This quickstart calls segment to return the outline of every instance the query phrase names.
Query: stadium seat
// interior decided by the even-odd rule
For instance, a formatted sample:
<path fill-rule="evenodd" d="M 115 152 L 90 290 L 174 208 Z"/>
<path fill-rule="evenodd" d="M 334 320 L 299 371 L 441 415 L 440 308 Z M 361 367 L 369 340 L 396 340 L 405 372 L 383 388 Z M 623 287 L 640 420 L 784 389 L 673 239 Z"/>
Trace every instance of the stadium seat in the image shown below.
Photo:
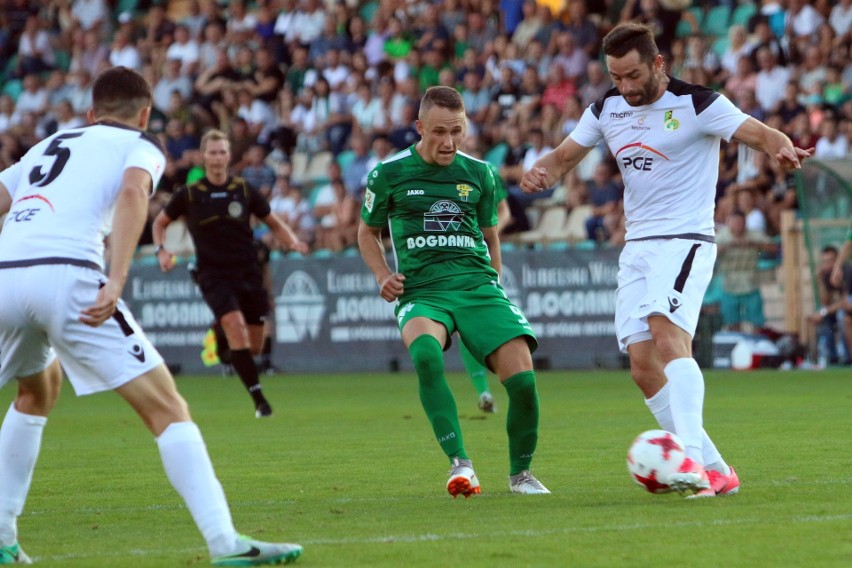
<path fill-rule="evenodd" d="M 71 55 L 69 51 L 64 49 L 56 49 L 55 52 L 55 64 L 57 68 L 65 72 L 69 71 L 71 59 Z"/>
<path fill-rule="evenodd" d="M 12 79 L 5 82 L 2 87 L 2 94 L 10 96 L 15 102 L 18 98 L 23 89 L 22 81 L 17 79 Z"/>
<path fill-rule="evenodd" d="M 727 36 L 729 23 L 731 12 L 730 7 L 725 5 L 719 5 L 710 9 L 701 27 L 702 34 L 707 36 L 718 37 Z"/>
<path fill-rule="evenodd" d="M 336 159 L 339 166 L 340 166 L 341 170 L 345 170 L 356 158 L 354 151 L 350 150 L 345 150 L 339 154 Z"/>
<path fill-rule="evenodd" d="M 309 160 L 309 155 L 304 152 L 294 152 L 290 158 L 292 170 L 291 171 L 291 181 L 293 184 L 302 185 L 306 180 L 305 175 Z"/>
<path fill-rule="evenodd" d="M 689 21 L 682 18 L 678 23 L 676 27 L 676 37 L 680 38 L 689 36 L 693 34 L 693 30 Z M 704 20 L 704 12 L 702 8 L 696 6 L 688 9 L 688 11 L 695 19 L 699 29 L 700 30 Z"/>
<path fill-rule="evenodd" d="M 310 182 L 316 184 L 323 184 L 328 182 L 328 165 L 333 161 L 333 153 L 324 150 L 313 155 L 308 163 L 305 173 L 305 178 Z"/>
<path fill-rule="evenodd" d="M 563 205 L 552 205 L 543 211 L 539 220 L 534 229 L 519 233 L 516 238 L 519 243 L 525 244 L 546 243 L 559 240 L 562 231 L 567 219 L 567 211 Z"/>
<path fill-rule="evenodd" d="M 500 142 L 487 151 L 482 158 L 487 162 L 498 167 L 502 165 L 508 152 L 509 148 L 507 144 L 503 142 Z"/>
<path fill-rule="evenodd" d="M 748 31 L 748 24 L 751 19 L 757 12 L 757 5 L 753 3 L 746 3 L 740 5 L 735 8 L 732 14 L 730 24 L 732 25 L 736 24 L 745 27 Z"/>
<path fill-rule="evenodd" d="M 587 239 L 586 220 L 592 215 L 592 205 L 585 204 L 574 207 L 568 215 L 566 221 L 561 230 L 556 235 L 555 240 L 565 241 L 572 243 L 576 243 Z"/>
<path fill-rule="evenodd" d="M 712 51 L 720 58 L 724 56 L 725 52 L 730 44 L 730 39 L 726 36 L 720 37 L 714 41 L 712 47 Z"/>
<path fill-rule="evenodd" d="M 177 256 L 184 257 L 192 257 L 195 253 L 195 248 L 193 242 L 186 225 L 185 221 L 181 219 L 177 219 L 166 227 L 164 242 L 165 249 Z"/>
<path fill-rule="evenodd" d="M 362 4 L 359 10 L 359 14 L 366 24 L 370 24 L 375 14 L 379 7 L 379 1 L 370 1 Z"/>

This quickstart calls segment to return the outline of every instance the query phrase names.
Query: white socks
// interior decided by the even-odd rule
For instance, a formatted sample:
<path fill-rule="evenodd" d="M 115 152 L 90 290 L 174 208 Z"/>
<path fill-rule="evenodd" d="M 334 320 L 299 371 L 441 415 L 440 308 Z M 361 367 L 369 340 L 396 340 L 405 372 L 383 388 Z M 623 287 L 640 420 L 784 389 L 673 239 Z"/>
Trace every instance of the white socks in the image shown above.
<path fill-rule="evenodd" d="M 647 406 L 656 419 L 660 427 L 665 430 L 676 433 L 670 408 L 669 391 L 669 384 L 667 383 L 651 398 L 645 400 Z M 703 463 L 707 469 L 712 469 L 720 472 L 726 475 L 730 475 L 730 469 L 721 456 L 714 443 L 704 429 L 702 429 L 702 445 Z"/>
<path fill-rule="evenodd" d="M 703 412 L 704 382 L 702 372 L 693 358 L 682 358 L 671 361 L 664 369 L 668 382 L 661 390 L 645 402 L 661 427 L 677 434 L 684 442 L 688 457 L 710 469 L 729 475 L 730 469 L 703 428 Z"/>
<path fill-rule="evenodd" d="M 13 403 L 10 407 L 0 428 L 0 546 L 7 546 L 17 542 L 17 532 L 16 519 L 22 512 L 31 483 L 36 462 L 39 454 L 43 431 L 47 421 L 46 417 L 23 414 L 16 410 Z"/>
<path fill-rule="evenodd" d="M 168 479 L 183 499 L 200 531 L 207 543 L 210 555 L 214 557 L 232 552 L 236 547 L 237 535 L 223 489 L 216 476 L 205 445 L 198 427 L 192 422 L 177 422 L 169 425 L 157 439 L 162 460 Z"/>

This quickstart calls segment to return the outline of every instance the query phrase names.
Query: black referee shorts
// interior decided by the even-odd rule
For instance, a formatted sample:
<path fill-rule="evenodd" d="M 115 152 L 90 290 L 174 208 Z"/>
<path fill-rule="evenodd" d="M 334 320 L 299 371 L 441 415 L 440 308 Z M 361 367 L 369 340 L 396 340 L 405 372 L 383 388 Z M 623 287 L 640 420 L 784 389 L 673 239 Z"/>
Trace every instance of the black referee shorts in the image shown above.
<path fill-rule="evenodd" d="M 218 322 L 224 314 L 237 310 L 242 312 L 248 325 L 261 325 L 268 313 L 269 307 L 268 293 L 263 285 L 262 273 L 259 269 L 242 272 L 238 270 L 231 272 L 217 272 L 200 270 L 198 276 L 198 282 L 203 298 L 213 312 Z"/>

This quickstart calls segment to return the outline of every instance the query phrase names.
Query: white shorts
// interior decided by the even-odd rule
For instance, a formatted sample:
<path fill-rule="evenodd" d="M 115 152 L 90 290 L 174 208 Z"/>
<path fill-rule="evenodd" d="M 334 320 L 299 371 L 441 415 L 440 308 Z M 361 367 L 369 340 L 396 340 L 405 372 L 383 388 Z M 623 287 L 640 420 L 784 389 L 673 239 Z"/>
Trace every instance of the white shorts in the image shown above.
<path fill-rule="evenodd" d="M 619 257 L 618 286 L 616 294 L 615 327 L 620 349 L 625 353 L 629 344 L 651 339 L 647 317 L 652 314 L 664 315 L 673 323 L 694 336 L 705 292 L 711 280 L 717 252 L 716 243 L 683 239 L 656 239 L 644 241 L 628 241 Z"/>
<path fill-rule="evenodd" d="M 87 326 L 78 320 L 83 309 L 92 305 L 106 277 L 98 270 L 65 264 L 0 269 L 0 388 L 14 378 L 25 377 L 46 369 L 56 355 L 78 396 L 114 389 L 160 365 L 164 360 L 145 336 L 123 301 L 119 300 L 116 314 L 98 327 Z"/>

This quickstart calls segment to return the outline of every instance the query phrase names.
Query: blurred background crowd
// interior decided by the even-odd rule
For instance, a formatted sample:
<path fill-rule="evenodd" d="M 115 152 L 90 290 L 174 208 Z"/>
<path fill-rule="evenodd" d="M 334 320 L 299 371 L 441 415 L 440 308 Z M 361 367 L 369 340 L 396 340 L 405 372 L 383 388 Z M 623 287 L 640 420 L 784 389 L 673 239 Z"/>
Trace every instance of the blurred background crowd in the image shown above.
<path fill-rule="evenodd" d="M 844 158 L 852 143 L 852 0 L 764 0 L 759 4 L 726 0 L 383 0 L 169 0 L 0 0 L 0 168 L 15 162 L 29 147 L 53 131 L 84 124 L 94 77 L 107 66 L 124 65 L 138 70 L 153 84 L 155 112 L 150 127 L 167 149 L 170 164 L 151 207 L 152 218 L 176 186 L 203 177 L 199 144 L 201 134 L 211 126 L 224 130 L 232 141 L 233 171 L 266 193 L 274 207 L 315 250 L 342 251 L 353 249 L 365 176 L 378 161 L 418 140 L 414 126 L 419 98 L 429 85 L 452 85 L 462 91 L 469 120 L 468 153 L 485 158 L 497 168 L 507 190 L 511 216 L 503 240 L 528 245 L 557 242 L 580 246 L 617 246 L 623 242 L 622 186 L 617 167 L 604 147 L 592 152 L 579 168 L 556 187 L 533 197 L 520 193 L 517 184 L 525 168 L 571 132 L 585 108 L 612 87 L 600 51 L 600 40 L 613 25 L 633 19 L 653 27 L 670 75 L 721 90 L 744 111 L 787 133 L 799 147 L 815 146 L 818 159 Z M 721 233 L 742 231 L 762 244 L 778 234 L 781 211 L 796 208 L 796 193 L 789 177 L 749 147 L 723 143 L 717 198 L 717 220 Z"/>

